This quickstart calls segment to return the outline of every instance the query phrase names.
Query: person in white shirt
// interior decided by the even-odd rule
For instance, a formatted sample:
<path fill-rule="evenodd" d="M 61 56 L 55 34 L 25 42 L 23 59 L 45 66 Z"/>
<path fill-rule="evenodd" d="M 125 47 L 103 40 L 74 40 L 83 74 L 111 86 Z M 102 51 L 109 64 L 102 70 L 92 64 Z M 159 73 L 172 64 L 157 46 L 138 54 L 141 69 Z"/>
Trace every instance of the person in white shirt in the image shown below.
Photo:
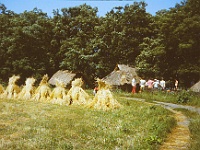
<path fill-rule="evenodd" d="M 154 89 L 158 89 L 159 87 L 159 83 L 160 85 L 159 80 L 155 79 L 154 79 L 153 87 Z"/>
<path fill-rule="evenodd" d="M 165 82 L 163 78 L 162 79 L 160 82 L 160 85 L 163 91 L 165 88 Z"/>
<path fill-rule="evenodd" d="M 140 90 L 143 91 L 144 91 L 145 86 L 146 84 L 146 80 L 145 80 L 141 78 L 140 81 Z"/>
<path fill-rule="evenodd" d="M 132 92 L 133 94 L 137 91 L 135 91 L 136 87 L 136 82 L 135 75 L 132 80 Z"/>

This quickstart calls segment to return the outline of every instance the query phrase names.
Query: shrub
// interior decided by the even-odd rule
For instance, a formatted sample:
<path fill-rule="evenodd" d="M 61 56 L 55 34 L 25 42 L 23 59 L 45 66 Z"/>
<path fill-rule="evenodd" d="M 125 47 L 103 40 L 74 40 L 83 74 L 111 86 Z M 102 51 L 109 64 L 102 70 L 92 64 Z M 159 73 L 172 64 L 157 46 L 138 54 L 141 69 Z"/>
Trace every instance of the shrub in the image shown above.
<path fill-rule="evenodd" d="M 178 103 L 185 103 L 189 102 L 190 96 L 189 92 L 188 92 L 185 90 L 181 91 L 178 95 L 177 100 Z"/>

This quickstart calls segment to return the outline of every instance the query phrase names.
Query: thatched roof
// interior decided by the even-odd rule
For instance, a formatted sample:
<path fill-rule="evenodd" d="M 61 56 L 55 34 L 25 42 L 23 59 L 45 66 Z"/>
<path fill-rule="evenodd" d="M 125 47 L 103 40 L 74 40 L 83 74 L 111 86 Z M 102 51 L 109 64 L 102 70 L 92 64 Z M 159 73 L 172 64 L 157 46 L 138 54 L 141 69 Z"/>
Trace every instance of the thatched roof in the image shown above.
<path fill-rule="evenodd" d="M 52 76 L 48 82 L 48 83 L 52 85 L 56 85 L 56 79 L 57 79 L 63 82 L 64 85 L 66 86 L 71 83 L 71 82 L 74 78 L 76 75 L 76 74 L 71 72 L 67 70 L 61 71 L 63 70 L 60 70 L 58 71 Z"/>
<path fill-rule="evenodd" d="M 190 89 L 195 92 L 200 92 L 200 81 L 198 82 L 191 87 Z"/>
<path fill-rule="evenodd" d="M 136 77 L 136 80 L 139 80 L 139 78 L 136 72 L 136 69 L 128 66 L 127 65 L 119 64 L 118 64 L 114 70 L 109 74 L 105 77 L 102 79 L 107 82 L 111 85 L 118 86 L 126 84 L 124 83 L 131 84 L 133 77 Z"/>

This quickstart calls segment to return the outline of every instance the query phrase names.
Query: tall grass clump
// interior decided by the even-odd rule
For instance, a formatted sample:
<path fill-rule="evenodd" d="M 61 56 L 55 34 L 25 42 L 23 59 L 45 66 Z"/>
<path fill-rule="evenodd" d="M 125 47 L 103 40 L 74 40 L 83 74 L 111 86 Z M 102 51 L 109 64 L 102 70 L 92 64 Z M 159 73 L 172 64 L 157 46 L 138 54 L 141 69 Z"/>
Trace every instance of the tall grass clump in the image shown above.
<path fill-rule="evenodd" d="M 131 101 L 123 98 L 119 98 L 116 94 L 117 99 L 123 106 L 121 109 L 105 111 L 90 109 L 75 105 L 67 106 L 62 105 L 62 106 L 49 103 L 30 101 L 0 99 L 0 116 L 1 120 L 0 125 L 0 149 L 4 150 L 11 149 L 25 149 L 29 150 L 42 149 L 50 150 L 48 149 L 66 149 L 94 150 L 126 149 L 132 149 L 137 150 L 146 149 L 153 150 L 158 149 L 160 145 L 175 124 L 175 121 L 170 112 L 158 106 L 150 105 L 140 102 Z"/>

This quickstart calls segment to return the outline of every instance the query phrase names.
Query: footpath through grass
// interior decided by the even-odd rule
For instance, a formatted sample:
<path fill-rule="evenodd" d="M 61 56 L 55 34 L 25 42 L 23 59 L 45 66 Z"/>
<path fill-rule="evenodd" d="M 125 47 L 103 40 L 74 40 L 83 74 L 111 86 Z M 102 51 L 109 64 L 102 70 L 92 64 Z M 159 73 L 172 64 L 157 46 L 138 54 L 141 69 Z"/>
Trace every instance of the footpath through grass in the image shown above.
<path fill-rule="evenodd" d="M 161 143 L 170 131 L 170 130 L 176 123 L 170 112 L 161 107 L 145 104 L 141 102 L 137 102 L 124 99 L 121 99 L 119 94 L 115 94 L 116 99 L 125 107 L 118 110 L 106 111 L 99 111 L 78 106 L 62 106 L 46 103 L 42 103 L 30 101 L 8 100 L 0 99 L 0 150 L 14 149 L 27 150 L 34 149 L 58 150 L 65 149 L 95 150 L 128 149 L 140 150 L 145 149 L 153 150 L 158 149 Z"/>
<path fill-rule="evenodd" d="M 190 91 L 183 90 L 181 91 L 173 91 L 169 92 L 165 91 L 158 91 L 154 90 L 156 91 L 145 91 L 141 93 L 137 93 L 133 95 L 132 93 L 127 93 L 119 91 L 115 93 L 120 93 L 125 96 L 128 97 L 134 97 L 141 98 L 145 99 L 145 100 L 150 102 L 155 101 L 159 101 L 172 103 L 177 104 L 188 105 L 198 107 L 200 107 L 200 94 Z"/>
<path fill-rule="evenodd" d="M 182 90 L 184 91 L 172 92 L 168 92 L 156 91 L 150 92 L 146 91 L 138 94 L 134 94 L 122 92 L 118 91 L 117 93 L 122 93 L 120 94 L 127 97 L 131 97 L 142 98 L 146 100 L 144 101 L 149 101 L 151 102 L 155 100 L 158 101 L 166 102 L 184 105 L 190 105 L 196 107 L 200 107 L 200 97 L 199 93 L 195 93 L 190 91 L 186 91 Z M 197 113 L 195 113 L 185 109 L 177 109 L 175 110 L 181 111 L 184 115 L 188 117 L 190 121 L 189 128 L 191 135 L 190 146 L 188 150 L 199 150 L 200 144 L 200 115 Z"/>
<path fill-rule="evenodd" d="M 185 109 L 175 109 L 182 112 L 184 112 L 182 113 L 188 117 L 190 121 L 189 128 L 191 135 L 190 145 L 189 150 L 199 150 L 200 144 L 199 140 L 200 142 L 200 115 L 198 114 Z"/>

